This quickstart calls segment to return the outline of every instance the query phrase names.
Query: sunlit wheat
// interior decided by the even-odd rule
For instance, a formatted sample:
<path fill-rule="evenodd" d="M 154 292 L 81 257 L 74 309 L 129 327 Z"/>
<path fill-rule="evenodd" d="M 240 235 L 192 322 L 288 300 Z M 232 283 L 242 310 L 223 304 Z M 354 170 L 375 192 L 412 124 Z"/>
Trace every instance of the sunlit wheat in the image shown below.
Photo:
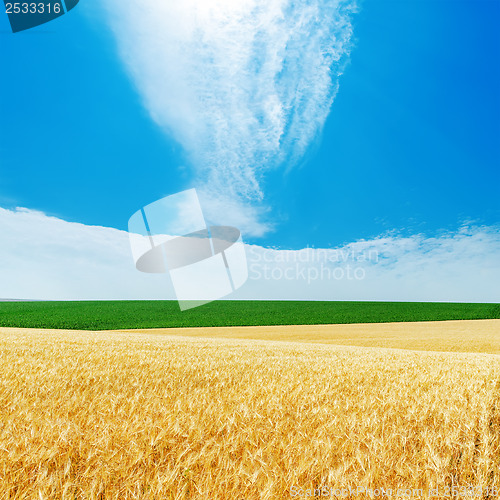
<path fill-rule="evenodd" d="M 292 488 L 340 487 L 428 488 L 452 486 L 500 489 L 500 356 L 483 354 L 455 354 L 297 343 L 172 337 L 162 335 L 77 332 L 3 331 L 0 335 L 0 499 L 246 499 L 250 500 L 292 498 Z"/>

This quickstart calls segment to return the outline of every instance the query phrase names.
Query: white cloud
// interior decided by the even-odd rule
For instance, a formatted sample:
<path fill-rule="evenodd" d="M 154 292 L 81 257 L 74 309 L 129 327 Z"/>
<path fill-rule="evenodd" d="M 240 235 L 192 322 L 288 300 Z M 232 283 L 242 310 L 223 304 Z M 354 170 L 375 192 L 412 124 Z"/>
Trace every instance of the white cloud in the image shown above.
<path fill-rule="evenodd" d="M 446 233 L 436 237 L 417 235 L 403 237 L 395 235 L 355 242 L 336 249 L 304 249 L 297 251 L 275 250 L 249 246 L 249 283 L 244 295 L 268 299 L 341 300 L 429 301 L 486 302 L 500 302 L 500 227 L 462 227 L 458 231 Z"/>
<path fill-rule="evenodd" d="M 61 300 L 100 299 L 121 299 L 146 298 L 153 299 L 174 298 L 173 290 L 167 277 L 163 275 L 145 275 L 135 270 L 129 243 L 128 233 L 111 228 L 99 227 L 67 222 L 57 218 L 47 216 L 40 212 L 25 209 L 7 210 L 0 208 L 0 232 L 1 236 L 0 255 L 0 298 Z"/>
<path fill-rule="evenodd" d="M 273 299 L 354 300 L 500 302 L 500 227 L 464 227 L 457 231 L 430 238 L 419 234 L 410 237 L 388 236 L 368 241 L 355 242 L 338 249 L 305 249 L 297 251 L 275 250 L 254 246 L 247 246 L 250 280 L 230 298 Z M 168 275 L 143 274 L 135 270 L 127 233 L 115 229 L 71 223 L 28 209 L 7 210 L 0 208 L 0 233 L 2 237 L 0 248 L 0 298 L 56 299 L 174 299 L 175 295 Z"/>
<path fill-rule="evenodd" d="M 103 4 L 118 43 L 119 51 L 153 119 L 184 146 L 197 169 L 197 189 L 204 191 L 205 203 L 218 223 L 230 223 L 239 227 L 247 234 L 260 235 L 270 228 L 260 221 L 262 212 L 255 208 L 263 198 L 261 182 L 264 172 L 285 163 L 290 166 L 300 159 L 324 125 L 338 87 L 338 80 L 349 52 L 352 32 L 351 17 L 355 7 L 355 0 L 170 0 L 106 0 Z M 237 210 L 229 209 L 237 203 L 241 205 Z"/>

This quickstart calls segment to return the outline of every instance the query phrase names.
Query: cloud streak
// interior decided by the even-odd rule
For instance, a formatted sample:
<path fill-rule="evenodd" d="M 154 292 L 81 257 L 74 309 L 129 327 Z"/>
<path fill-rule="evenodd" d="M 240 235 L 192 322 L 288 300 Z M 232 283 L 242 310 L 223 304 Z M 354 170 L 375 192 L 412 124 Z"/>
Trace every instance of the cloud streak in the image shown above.
<path fill-rule="evenodd" d="M 198 187 L 204 186 L 204 204 L 218 218 L 232 214 L 234 220 L 226 222 L 243 224 L 242 229 L 255 235 L 262 234 L 268 228 L 256 222 L 259 213 L 254 209 L 263 199 L 262 179 L 266 172 L 283 164 L 292 165 L 299 161 L 323 127 L 338 88 L 338 80 L 350 51 L 352 31 L 351 19 L 355 6 L 354 0 L 212 0 L 204 1 L 108 0 L 105 4 L 110 24 L 116 35 L 120 54 L 153 119 L 184 147 L 196 168 Z"/>

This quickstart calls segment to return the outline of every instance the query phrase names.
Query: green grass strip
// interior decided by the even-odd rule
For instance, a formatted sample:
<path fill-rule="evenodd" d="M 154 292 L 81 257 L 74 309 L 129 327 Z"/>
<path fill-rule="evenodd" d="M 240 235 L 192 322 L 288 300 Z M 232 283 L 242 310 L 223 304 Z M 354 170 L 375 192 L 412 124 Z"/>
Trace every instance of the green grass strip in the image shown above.
<path fill-rule="evenodd" d="M 137 329 L 180 327 L 207 327 L 265 325 L 333 324 L 458 320 L 500 318 L 500 304 L 466 303 L 343 302 L 321 301 L 218 301 L 193 309 L 181 312 L 176 301 L 81 301 L 77 302 L 0 302 L 0 327 L 15 327 L 92 330 Z"/>

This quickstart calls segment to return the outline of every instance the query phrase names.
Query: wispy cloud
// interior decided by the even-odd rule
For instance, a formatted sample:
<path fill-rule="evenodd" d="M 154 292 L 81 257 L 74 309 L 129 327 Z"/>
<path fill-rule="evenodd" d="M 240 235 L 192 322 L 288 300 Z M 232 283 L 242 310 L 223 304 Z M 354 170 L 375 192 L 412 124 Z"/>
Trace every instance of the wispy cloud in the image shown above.
<path fill-rule="evenodd" d="M 198 187 L 204 186 L 205 203 L 217 218 L 230 218 L 248 233 L 261 234 L 268 228 L 258 222 L 259 212 L 256 208 L 263 199 L 262 179 L 266 171 L 284 164 L 291 165 L 300 159 L 323 127 L 338 88 L 338 81 L 350 49 L 352 30 L 351 19 L 356 0 L 184 0 L 180 2 L 171 0 L 106 0 L 109 21 L 116 35 L 120 53 L 153 119 L 179 142 L 189 154 L 196 169 Z M 239 203 L 243 208 L 235 210 L 220 209 L 224 205 L 234 206 Z"/>
<path fill-rule="evenodd" d="M 418 235 L 403 237 L 395 235 L 355 242 L 335 249 L 276 250 L 255 246 L 248 246 L 249 280 L 232 298 L 257 299 L 429 301 L 500 302 L 500 261 L 500 227 L 463 227 L 456 231 L 433 237 Z M 69 222 L 26 209 L 8 210 L 0 208 L 0 233 L 2 237 L 0 248 L 0 298 L 61 299 L 176 299 L 168 274 L 154 275 L 141 273 L 135 269 L 126 232 L 110 228 L 89 226 Z"/>
<path fill-rule="evenodd" d="M 267 249 L 255 246 L 248 247 L 250 275 L 249 283 L 244 292 L 247 297 L 266 299 L 337 300 L 431 301 L 484 302 L 500 302 L 500 261 L 500 226 L 463 226 L 457 230 L 430 237 L 420 234 L 402 237 L 398 234 L 354 242 L 335 249 L 317 249 L 307 248 L 295 251 Z"/>

